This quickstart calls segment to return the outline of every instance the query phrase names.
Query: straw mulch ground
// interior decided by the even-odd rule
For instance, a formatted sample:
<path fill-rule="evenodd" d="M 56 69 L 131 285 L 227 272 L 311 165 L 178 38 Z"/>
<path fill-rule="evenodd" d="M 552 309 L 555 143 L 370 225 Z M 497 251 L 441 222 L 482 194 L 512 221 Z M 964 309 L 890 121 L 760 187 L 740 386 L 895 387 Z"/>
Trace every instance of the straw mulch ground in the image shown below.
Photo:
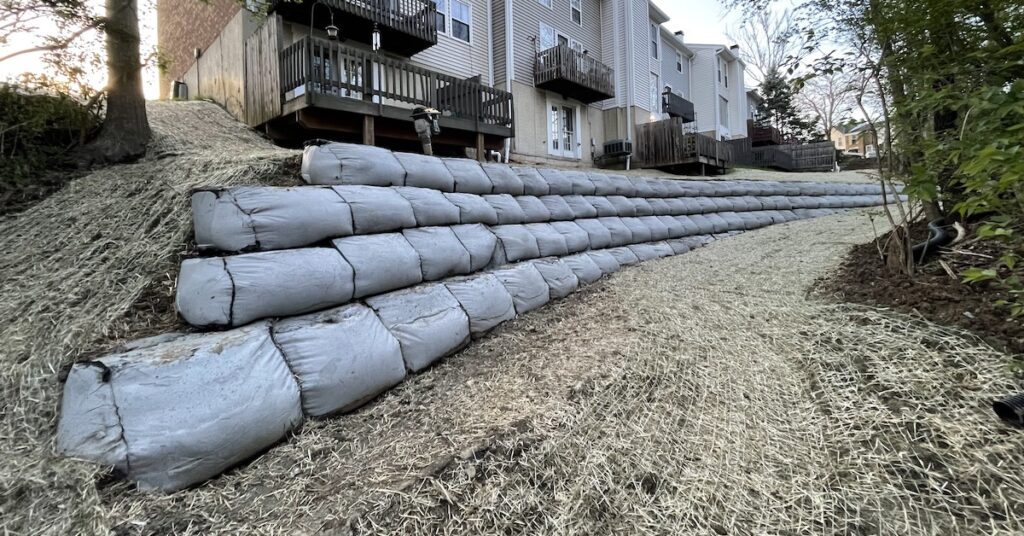
<path fill-rule="evenodd" d="M 161 330 L 175 323 L 167 305 L 178 254 L 188 248 L 187 187 L 208 177 L 222 184 L 276 177 L 293 153 L 271 148 L 224 120 L 219 138 L 171 156 L 85 179 L 4 226 L 17 229 L 0 237 L 11 256 L 0 260 L 0 347 L 4 348 L 0 529 L 15 532 L 157 534 L 265 533 L 422 534 L 1009 534 L 1024 531 L 1024 458 L 1019 432 L 998 424 L 987 407 L 989 400 L 1019 388 L 1007 369 L 1008 358 L 968 335 L 883 310 L 838 304 L 828 297 L 807 294 L 814 281 L 836 265 L 849 246 L 873 238 L 865 211 L 781 225 L 730 238 L 692 253 L 634 267 L 513 322 L 350 415 L 307 423 L 300 432 L 247 465 L 192 490 L 165 496 L 138 493 L 127 484 L 107 482 L 88 464 L 55 459 L 50 453 L 60 368 L 81 352 L 124 334 Z M 215 109 L 198 104 L 162 110 L 206 124 Z"/>
<path fill-rule="evenodd" d="M 138 163 L 108 168 L 72 181 L 66 187 L 29 209 L 0 219 L 0 366 L 0 533 L 94 534 L 112 523 L 94 483 L 95 469 L 87 465 L 61 460 L 52 456 L 52 441 L 60 391 L 59 372 L 83 352 L 108 346 L 120 337 L 159 331 L 177 326 L 170 300 L 180 254 L 187 250 L 191 232 L 188 190 L 199 185 L 277 182 L 296 164 L 297 152 L 278 149 L 232 119 L 217 106 L 204 102 L 151 104 L 148 112 L 156 138 L 147 157 Z"/>

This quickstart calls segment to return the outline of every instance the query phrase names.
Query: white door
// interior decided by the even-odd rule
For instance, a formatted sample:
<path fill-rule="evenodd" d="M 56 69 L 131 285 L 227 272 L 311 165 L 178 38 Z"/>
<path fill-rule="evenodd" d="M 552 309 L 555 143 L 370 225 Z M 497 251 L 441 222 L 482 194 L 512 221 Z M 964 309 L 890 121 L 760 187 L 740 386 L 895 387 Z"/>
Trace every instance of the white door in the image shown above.
<path fill-rule="evenodd" d="M 547 115 L 549 127 L 548 142 L 548 148 L 551 155 L 569 158 L 579 158 L 578 151 L 579 140 L 578 131 L 578 110 L 576 106 L 554 102 L 549 104 Z"/>

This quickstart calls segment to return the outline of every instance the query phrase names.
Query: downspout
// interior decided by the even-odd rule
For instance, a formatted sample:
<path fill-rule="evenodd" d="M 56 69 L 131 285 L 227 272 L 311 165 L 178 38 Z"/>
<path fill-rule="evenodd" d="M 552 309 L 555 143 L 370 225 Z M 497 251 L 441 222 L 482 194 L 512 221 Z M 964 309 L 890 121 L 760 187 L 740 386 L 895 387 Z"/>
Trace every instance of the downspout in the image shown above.
<path fill-rule="evenodd" d="M 506 28 L 505 41 L 505 67 L 506 91 L 512 92 L 511 84 L 514 79 L 514 29 L 512 16 L 513 14 L 513 0 L 505 0 L 505 24 Z M 509 163 L 512 144 L 512 138 L 506 138 L 505 143 L 505 164 Z M 513 122 L 515 117 L 514 108 L 514 98 L 513 101 Z"/>
<path fill-rule="evenodd" d="M 626 114 L 626 138 L 632 147 L 632 117 L 631 108 L 634 100 L 635 82 L 634 68 L 633 61 L 635 57 L 634 53 L 635 41 L 635 25 L 632 20 L 632 0 L 628 0 L 624 2 L 626 11 L 625 16 L 628 27 L 627 58 L 627 91 Z M 627 156 L 626 161 L 626 170 L 630 170 L 632 150 Z"/>

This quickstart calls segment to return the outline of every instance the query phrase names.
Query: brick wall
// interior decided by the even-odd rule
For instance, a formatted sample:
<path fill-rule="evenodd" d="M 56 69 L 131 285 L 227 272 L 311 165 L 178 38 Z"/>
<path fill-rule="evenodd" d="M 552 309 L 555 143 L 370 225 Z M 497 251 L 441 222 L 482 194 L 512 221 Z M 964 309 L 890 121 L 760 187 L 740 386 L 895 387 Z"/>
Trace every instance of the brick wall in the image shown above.
<path fill-rule="evenodd" d="M 167 98 L 170 82 L 181 78 L 195 60 L 194 55 L 194 48 L 206 49 L 217 37 L 224 27 L 241 8 L 238 0 L 211 0 L 207 3 L 196 0 L 157 0 L 157 23 L 158 45 L 163 55 L 168 61 L 167 71 L 160 75 L 160 98 Z"/>

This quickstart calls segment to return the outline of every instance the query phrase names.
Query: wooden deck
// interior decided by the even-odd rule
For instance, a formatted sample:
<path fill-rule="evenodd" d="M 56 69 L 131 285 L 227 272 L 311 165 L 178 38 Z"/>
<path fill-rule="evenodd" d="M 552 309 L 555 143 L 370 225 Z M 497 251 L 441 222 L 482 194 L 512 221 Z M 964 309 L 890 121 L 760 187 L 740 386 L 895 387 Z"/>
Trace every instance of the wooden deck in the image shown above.
<path fill-rule="evenodd" d="M 830 142 L 825 142 L 809 144 L 795 144 L 752 146 L 752 138 L 743 138 L 726 142 L 730 145 L 735 164 L 797 172 L 804 171 L 830 171 L 834 169 L 836 161 L 834 145 Z"/>
<path fill-rule="evenodd" d="M 512 93 L 490 87 L 475 79 L 462 79 L 413 65 L 404 60 L 379 55 L 338 42 L 306 37 L 288 46 L 280 46 L 280 19 L 272 16 L 246 42 L 246 120 L 252 126 L 261 126 L 276 120 L 298 117 L 298 112 L 305 111 L 308 117 L 314 110 L 342 112 L 331 116 L 337 119 L 365 117 L 412 123 L 411 112 L 416 106 L 433 107 L 443 112 L 439 122 L 442 128 L 504 138 L 513 136 Z"/>
<path fill-rule="evenodd" d="M 340 28 L 340 38 L 370 44 L 374 24 L 381 33 L 381 39 L 389 51 L 407 57 L 437 44 L 436 5 L 432 0 L 323 0 L 323 4 L 334 13 L 335 22 Z M 304 26 L 310 24 L 313 2 L 297 2 L 289 0 L 275 0 L 271 11 Z M 327 10 L 323 6 L 316 8 L 314 21 L 317 28 L 324 28 L 330 19 Z"/>
<path fill-rule="evenodd" d="M 731 166 L 732 160 L 732 148 L 729 144 L 701 134 L 690 131 L 684 118 L 678 117 L 655 122 L 638 125 L 634 153 L 635 162 L 638 167 L 666 169 L 697 165 L 709 166 L 716 170 L 723 170 Z"/>
<path fill-rule="evenodd" d="M 534 74 L 536 87 L 553 91 L 585 103 L 601 101 L 615 96 L 613 70 L 593 57 L 576 51 L 566 45 L 559 45 L 537 53 L 535 60 Z"/>

